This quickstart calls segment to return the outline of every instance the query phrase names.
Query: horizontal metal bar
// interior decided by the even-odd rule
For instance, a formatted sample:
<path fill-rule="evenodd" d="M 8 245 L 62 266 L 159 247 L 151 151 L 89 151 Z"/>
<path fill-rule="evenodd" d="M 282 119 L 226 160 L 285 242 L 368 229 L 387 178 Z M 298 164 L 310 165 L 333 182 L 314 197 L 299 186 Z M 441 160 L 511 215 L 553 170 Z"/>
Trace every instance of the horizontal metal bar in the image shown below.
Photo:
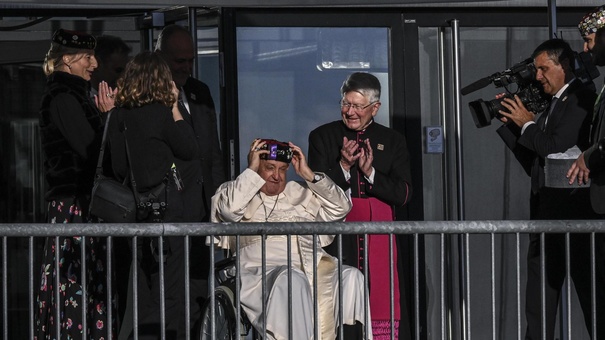
<path fill-rule="evenodd" d="M 111 236 L 120 237 L 143 236 L 173 236 L 244 235 L 323 234 L 335 235 L 340 234 L 456 234 L 461 233 L 478 234 L 501 233 L 559 233 L 568 232 L 572 233 L 605 232 L 605 223 L 601 220 L 581 220 L 531 221 L 527 220 L 505 221 L 487 221 L 407 221 L 385 222 L 332 222 L 328 223 L 314 222 L 262 223 L 173 223 L 121 224 L 90 223 L 78 224 L 51 224 L 44 223 L 22 224 L 10 223 L 0 224 L 0 236 L 71 236 L 75 235 L 90 236 Z"/>
<path fill-rule="evenodd" d="M 465 0 L 461 1 L 441 0 L 382 0 L 369 2 L 362 0 L 259 0 L 255 1 L 245 0 L 206 0 L 202 1 L 188 0 L 180 0 L 179 5 L 195 7 L 203 6 L 208 7 L 212 6 L 231 7 L 271 7 L 275 8 L 294 7 L 367 7 L 371 6 L 396 7 L 416 6 L 431 7 L 437 7 L 447 5 L 451 7 L 476 7 L 479 1 L 481 7 L 500 7 L 505 6 L 528 7 L 546 7 L 545 0 Z M 65 1 L 49 0 L 24 1 L 12 0 L 0 0 L 0 8 L 57 8 L 61 9 L 84 8 L 103 8 L 107 7 L 118 8 L 148 8 L 153 7 L 164 8 L 174 6 L 175 2 L 168 0 L 109 0 L 102 3 L 90 0 L 69 0 Z M 570 6 L 596 6 L 588 0 L 558 0 L 557 7 Z"/>

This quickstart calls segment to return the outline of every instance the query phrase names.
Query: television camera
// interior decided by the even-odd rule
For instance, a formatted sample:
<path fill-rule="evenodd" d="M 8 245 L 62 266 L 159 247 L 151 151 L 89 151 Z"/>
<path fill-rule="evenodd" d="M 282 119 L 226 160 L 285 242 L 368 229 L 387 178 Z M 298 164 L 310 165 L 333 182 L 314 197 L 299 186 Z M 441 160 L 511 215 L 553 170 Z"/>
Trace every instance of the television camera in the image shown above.
<path fill-rule="evenodd" d="M 549 105 L 550 97 L 543 92 L 542 85 L 535 79 L 536 75 L 536 70 L 532 58 L 528 58 L 501 72 L 494 73 L 493 75 L 480 79 L 462 89 L 461 94 L 466 95 L 485 87 L 492 83 L 498 88 L 503 86 L 507 93 L 503 97 L 513 98 L 516 94 L 528 110 L 538 114 L 547 109 Z M 486 101 L 481 99 L 470 102 L 469 106 L 475 125 L 479 128 L 490 125 L 492 119 L 501 117 L 499 110 L 508 111 L 500 104 L 503 98 Z M 599 72 L 592 62 L 592 59 L 589 53 L 583 52 L 579 53 L 575 53 L 575 67 L 574 74 L 586 84 L 592 84 L 592 79 L 599 77 Z M 515 83 L 517 87 L 516 91 L 512 91 L 508 86 Z"/>

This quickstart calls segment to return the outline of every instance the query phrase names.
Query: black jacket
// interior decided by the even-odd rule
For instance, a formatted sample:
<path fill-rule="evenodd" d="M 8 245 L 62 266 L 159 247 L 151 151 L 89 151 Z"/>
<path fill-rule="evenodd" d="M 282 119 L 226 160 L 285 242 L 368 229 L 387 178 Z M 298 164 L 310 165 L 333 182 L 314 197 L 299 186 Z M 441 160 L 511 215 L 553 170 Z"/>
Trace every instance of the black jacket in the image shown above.
<path fill-rule="evenodd" d="M 190 222 L 209 221 L 210 203 L 211 199 L 219 185 L 225 181 L 225 176 L 222 153 L 220 147 L 217 126 L 217 122 L 214 103 L 207 85 L 193 78 L 189 78 L 184 86 L 184 90 L 189 106 L 189 113 L 182 112 L 185 121 L 195 136 L 198 152 L 193 160 L 177 159 L 177 166 L 184 183 L 183 197 L 186 208 L 185 221 Z"/>
<path fill-rule="evenodd" d="M 42 146 L 45 156 L 44 168 L 48 186 L 45 197 L 48 201 L 62 197 L 89 197 L 92 189 L 96 164 L 99 152 L 103 128 L 101 114 L 88 98 L 89 83 L 82 78 L 64 72 L 56 71 L 49 76 L 40 107 L 40 129 Z"/>
<path fill-rule="evenodd" d="M 125 123 L 134 176 L 137 184 L 138 192 L 145 192 L 160 184 L 170 170 L 172 165 L 178 159 L 193 159 L 197 153 L 197 149 L 186 123 L 182 120 L 175 122 L 172 116 L 171 109 L 161 104 L 150 104 L 137 108 L 130 109 L 120 108 L 114 110 L 108 123 L 108 137 L 111 153 L 111 162 L 115 177 L 119 180 L 123 180 L 127 175 L 129 170 L 124 139 L 122 122 Z"/>

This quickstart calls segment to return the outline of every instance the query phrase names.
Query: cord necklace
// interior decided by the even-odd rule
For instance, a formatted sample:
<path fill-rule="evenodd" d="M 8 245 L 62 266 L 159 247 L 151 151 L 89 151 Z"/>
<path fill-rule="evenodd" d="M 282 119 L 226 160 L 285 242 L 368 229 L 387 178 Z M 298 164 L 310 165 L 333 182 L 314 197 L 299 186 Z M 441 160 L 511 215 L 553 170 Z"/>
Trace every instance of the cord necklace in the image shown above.
<path fill-rule="evenodd" d="M 268 220 L 271 215 L 276 207 L 278 201 L 279 195 L 279 193 L 277 196 L 275 200 L 275 202 L 268 215 L 267 214 L 267 209 L 263 199 L 262 198 L 262 197 L 259 192 L 259 198 L 261 198 L 261 201 L 263 205 L 265 217 L 265 222 L 268 222 Z"/>

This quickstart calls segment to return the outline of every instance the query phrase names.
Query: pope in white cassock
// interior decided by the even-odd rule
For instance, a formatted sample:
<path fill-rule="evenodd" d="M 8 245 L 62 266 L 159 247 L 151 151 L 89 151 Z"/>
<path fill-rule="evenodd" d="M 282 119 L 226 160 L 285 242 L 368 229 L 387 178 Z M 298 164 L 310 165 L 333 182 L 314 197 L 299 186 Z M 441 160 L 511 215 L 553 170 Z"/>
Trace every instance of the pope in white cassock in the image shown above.
<path fill-rule="evenodd" d="M 227 236 L 218 238 L 218 246 L 235 252 L 240 258 L 241 289 L 240 294 L 241 304 L 247 316 L 256 329 L 262 329 L 264 315 L 266 315 L 267 334 L 270 339 L 288 339 L 288 314 L 291 309 L 293 324 L 292 332 L 294 339 L 314 339 L 313 300 L 313 277 L 315 268 L 318 276 L 319 331 L 321 339 L 335 339 L 337 334 L 339 297 L 338 290 L 338 260 L 328 254 L 321 248 L 331 243 L 335 236 L 320 235 L 317 239 L 317 263 L 313 263 L 313 235 L 291 235 L 292 271 L 292 305 L 288 306 L 287 235 L 269 235 L 266 240 L 266 273 L 267 281 L 266 314 L 262 310 L 262 281 L 261 236 L 240 236 L 240 250 L 235 250 L 235 237 Z M 314 173 L 309 167 L 302 151 L 297 145 L 269 140 L 254 139 L 248 155 L 248 167 L 233 181 L 227 182 L 219 187 L 212 199 L 212 210 L 211 221 L 216 222 L 279 222 L 342 221 L 352 207 L 350 201 L 344 192 L 328 177 L 321 173 Z M 363 276 L 358 269 L 343 265 L 343 324 L 348 325 L 343 328 L 345 339 L 352 339 L 347 334 L 352 331 L 360 339 L 371 339 L 372 335 L 363 336 L 364 309 Z M 285 181 L 290 160 L 296 172 L 305 182 Z M 281 145 L 278 152 L 276 143 Z"/>

